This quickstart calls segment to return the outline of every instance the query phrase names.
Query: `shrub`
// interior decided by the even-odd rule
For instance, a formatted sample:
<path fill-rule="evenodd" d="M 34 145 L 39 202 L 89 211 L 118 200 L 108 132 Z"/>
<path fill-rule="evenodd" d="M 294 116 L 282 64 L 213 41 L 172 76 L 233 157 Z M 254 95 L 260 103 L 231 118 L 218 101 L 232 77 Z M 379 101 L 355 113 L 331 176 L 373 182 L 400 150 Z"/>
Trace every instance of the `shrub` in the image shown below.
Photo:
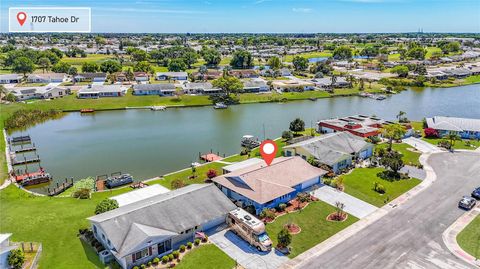
<path fill-rule="evenodd" d="M 330 187 L 332 180 L 329 178 L 325 178 L 324 177 L 323 182 L 325 185 L 329 185 Z"/>
<path fill-rule="evenodd" d="M 73 198 L 84 199 L 89 199 L 90 197 L 90 189 L 84 188 L 82 188 L 77 190 L 72 194 Z"/>
<path fill-rule="evenodd" d="M 194 244 L 197 245 L 201 244 L 200 243 L 200 238 L 199 240 L 198 238 L 194 240 Z"/>
<path fill-rule="evenodd" d="M 260 218 L 264 218 L 273 219 L 275 218 L 275 214 L 272 210 L 265 208 L 260 214 Z"/>
<path fill-rule="evenodd" d="M 137 266 L 135 266 L 131 269 L 141 269 Z"/>
<path fill-rule="evenodd" d="M 146 265 L 145 264 L 141 264 L 140 268 L 143 269 L 147 268 L 146 267 Z"/>
<path fill-rule="evenodd" d="M 386 192 L 386 188 L 381 184 L 377 183 L 379 182 L 374 182 L 374 190 L 379 193 L 382 194 L 384 194 Z"/>
<path fill-rule="evenodd" d="M 287 205 L 285 203 L 281 203 L 280 205 L 279 203 L 279 207 L 280 211 L 284 211 L 286 209 Z"/>
<path fill-rule="evenodd" d="M 202 242 L 207 242 L 208 241 L 208 237 L 206 234 L 205 236 L 202 240 Z"/>
<path fill-rule="evenodd" d="M 193 245 L 192 242 L 188 242 L 187 244 L 187 248 L 190 249 L 191 249 Z"/>
<path fill-rule="evenodd" d="M 152 261 L 149 261 L 147 264 L 149 267 L 152 266 Z"/>
<path fill-rule="evenodd" d="M 180 252 L 184 252 L 186 248 L 186 246 L 185 245 L 181 245 L 179 248 Z"/>
<path fill-rule="evenodd" d="M 158 257 L 156 257 L 152 260 L 153 264 L 157 265 L 155 264 L 157 264 L 161 261 L 160 260 Z"/>
<path fill-rule="evenodd" d="M 282 138 L 286 140 L 289 140 L 293 138 L 293 134 L 292 132 L 287 130 L 288 131 L 283 131 L 282 134 Z"/>
<path fill-rule="evenodd" d="M 116 200 L 105 198 L 107 199 L 102 200 L 99 204 L 98 203 L 95 209 L 95 214 L 99 214 L 115 209 L 119 207 L 118 203 Z"/>
<path fill-rule="evenodd" d="M 186 185 L 184 181 L 181 179 L 176 179 L 172 181 L 171 184 L 172 189 L 177 189 L 185 186 Z"/>
<path fill-rule="evenodd" d="M 426 128 L 424 129 L 425 137 L 430 138 L 438 138 L 439 136 L 438 131 L 432 128 Z"/>
<path fill-rule="evenodd" d="M 179 251 L 173 251 L 172 254 L 174 257 L 174 258 L 178 258 L 180 254 Z"/>
<path fill-rule="evenodd" d="M 206 174 L 206 176 L 210 179 L 211 179 L 217 176 L 217 171 L 213 169 L 209 169 Z"/>
<path fill-rule="evenodd" d="M 291 244 L 292 237 L 288 230 L 285 228 L 283 228 L 278 234 L 277 236 L 278 244 L 279 247 L 286 247 Z"/>
<path fill-rule="evenodd" d="M 11 250 L 9 255 L 8 256 L 8 263 L 11 267 L 15 269 L 21 269 L 25 261 L 25 257 L 24 252 L 20 249 L 14 249 L 16 250 Z"/>
<path fill-rule="evenodd" d="M 166 255 L 162 257 L 162 263 L 165 263 L 169 262 L 170 259 L 169 259 L 168 255 Z"/>
<path fill-rule="evenodd" d="M 174 255 L 173 254 L 169 254 L 168 256 L 170 261 L 173 261 L 174 259 Z"/>

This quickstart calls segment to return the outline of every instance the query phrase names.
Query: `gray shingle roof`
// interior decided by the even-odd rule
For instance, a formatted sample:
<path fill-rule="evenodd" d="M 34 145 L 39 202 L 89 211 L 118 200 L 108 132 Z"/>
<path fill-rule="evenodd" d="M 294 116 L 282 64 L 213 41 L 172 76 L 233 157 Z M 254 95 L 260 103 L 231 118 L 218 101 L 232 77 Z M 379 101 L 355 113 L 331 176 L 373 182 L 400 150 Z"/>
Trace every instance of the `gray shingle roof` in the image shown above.
<path fill-rule="evenodd" d="M 353 154 L 358 153 L 372 145 L 363 139 L 348 132 L 336 132 L 317 137 L 284 147 L 284 149 L 288 149 L 302 147 L 323 164 L 332 165 L 342 160 L 347 158 Z"/>
<path fill-rule="evenodd" d="M 133 88 L 135 90 L 174 90 L 176 89 L 174 84 L 172 83 L 160 83 L 158 84 L 142 84 L 134 85 Z"/>
<path fill-rule="evenodd" d="M 458 118 L 454 117 L 434 116 L 436 117 L 426 119 L 429 128 L 433 128 L 438 130 L 457 131 L 473 131 L 480 132 L 480 119 Z"/>
<path fill-rule="evenodd" d="M 120 256 L 126 255 L 145 239 L 159 236 L 170 237 L 170 236 L 206 223 L 224 215 L 237 207 L 213 184 L 193 184 L 188 186 L 123 206 L 114 210 L 87 218 L 93 223 L 101 228 Z"/>

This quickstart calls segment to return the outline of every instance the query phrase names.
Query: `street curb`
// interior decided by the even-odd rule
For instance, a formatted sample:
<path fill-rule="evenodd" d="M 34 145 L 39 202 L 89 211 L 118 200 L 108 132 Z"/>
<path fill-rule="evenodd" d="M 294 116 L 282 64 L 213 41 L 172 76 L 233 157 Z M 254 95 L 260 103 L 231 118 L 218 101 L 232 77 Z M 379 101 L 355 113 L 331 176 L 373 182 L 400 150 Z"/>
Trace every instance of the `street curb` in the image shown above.
<path fill-rule="evenodd" d="M 371 214 L 353 224 L 310 249 L 285 263 L 279 268 L 287 269 L 296 268 L 302 268 L 302 265 L 312 259 L 321 255 L 367 227 L 381 218 L 399 206 L 405 203 L 413 197 L 428 188 L 436 179 L 436 175 L 431 166 L 426 162 L 432 154 L 444 153 L 442 152 L 431 152 L 422 154 L 419 159 L 426 173 L 426 178 L 418 185 L 412 189 L 398 197 L 394 200 L 386 205 L 378 209 Z"/>
<path fill-rule="evenodd" d="M 459 218 L 449 227 L 443 232 L 442 237 L 444 243 L 450 252 L 457 257 L 462 260 L 480 269 L 480 261 L 462 249 L 458 244 L 456 239 L 459 233 L 470 223 L 474 220 L 476 216 L 480 215 L 480 205 L 477 205 L 476 207 L 469 211 L 465 213 Z"/>

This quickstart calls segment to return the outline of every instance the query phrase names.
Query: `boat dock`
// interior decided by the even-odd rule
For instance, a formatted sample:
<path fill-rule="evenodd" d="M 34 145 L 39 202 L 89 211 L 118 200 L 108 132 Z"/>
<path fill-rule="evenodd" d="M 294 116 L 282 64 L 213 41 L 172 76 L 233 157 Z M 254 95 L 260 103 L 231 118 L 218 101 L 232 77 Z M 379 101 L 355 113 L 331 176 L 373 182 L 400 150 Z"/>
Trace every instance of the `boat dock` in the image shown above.
<path fill-rule="evenodd" d="M 16 149 L 11 149 L 10 152 L 15 153 L 23 153 L 27 152 L 36 151 L 36 147 L 34 143 L 27 146 L 24 146 L 24 144 L 20 144 L 20 148 Z"/>
<path fill-rule="evenodd" d="M 219 155 L 221 154 L 219 153 L 216 154 L 212 152 L 211 153 L 203 154 L 202 155 L 199 151 L 199 159 L 206 162 L 211 162 L 218 161 L 222 160 L 225 156 L 225 154 L 223 157 Z"/>
<path fill-rule="evenodd" d="M 62 193 L 73 186 L 74 184 L 73 179 L 72 177 L 69 183 L 67 178 L 66 180 L 65 178 L 65 182 L 61 183 L 61 184 L 57 182 L 56 185 L 56 187 L 52 189 L 48 188 L 47 189 L 47 195 L 50 196 L 55 196 Z"/>
<path fill-rule="evenodd" d="M 14 157 L 12 157 L 12 164 L 13 166 L 20 165 L 24 165 L 32 163 L 36 163 L 40 162 L 40 159 L 38 155 L 36 157 L 28 158 L 28 160 L 25 156 L 23 160 L 18 160 Z"/>
<path fill-rule="evenodd" d="M 29 135 L 25 135 L 27 136 L 22 136 L 12 137 L 8 139 L 8 142 L 12 144 L 29 143 L 31 142 L 31 139 Z"/>

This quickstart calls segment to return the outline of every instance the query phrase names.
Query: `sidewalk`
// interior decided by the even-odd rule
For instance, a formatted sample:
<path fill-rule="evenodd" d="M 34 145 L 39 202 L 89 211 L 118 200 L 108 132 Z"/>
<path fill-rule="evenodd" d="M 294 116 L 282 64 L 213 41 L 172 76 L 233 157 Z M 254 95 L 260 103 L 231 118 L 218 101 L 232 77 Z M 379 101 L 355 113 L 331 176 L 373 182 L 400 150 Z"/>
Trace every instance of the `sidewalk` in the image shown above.
<path fill-rule="evenodd" d="M 403 204 L 409 200 L 414 196 L 428 188 L 436 179 L 436 175 L 432 167 L 428 165 L 427 160 L 433 153 L 425 153 L 420 156 L 419 160 L 426 172 L 426 177 L 420 184 L 374 212 L 366 217 L 360 220 L 312 248 L 283 264 L 280 268 L 302 268 L 303 263 L 326 252 L 332 248 L 338 245 L 368 226 L 381 218 L 397 207 Z"/>
<path fill-rule="evenodd" d="M 468 263 L 480 268 L 480 260 L 476 260 L 473 256 L 463 250 L 458 244 L 456 239 L 458 234 L 477 216 L 480 215 L 480 205 L 477 205 L 476 207 L 462 215 L 462 216 L 449 227 L 446 229 L 442 236 L 444 243 L 450 251 L 458 258 L 463 260 Z"/>

